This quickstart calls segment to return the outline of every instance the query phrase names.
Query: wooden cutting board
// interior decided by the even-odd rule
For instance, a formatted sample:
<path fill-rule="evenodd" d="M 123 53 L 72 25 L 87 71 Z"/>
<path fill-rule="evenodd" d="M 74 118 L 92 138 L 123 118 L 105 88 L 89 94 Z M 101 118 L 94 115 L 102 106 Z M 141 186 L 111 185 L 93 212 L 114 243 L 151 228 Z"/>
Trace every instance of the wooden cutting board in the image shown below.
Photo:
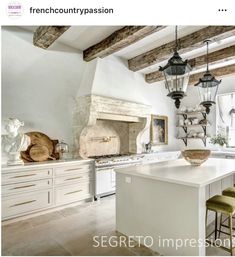
<path fill-rule="evenodd" d="M 28 135 L 30 137 L 31 141 L 31 145 L 41 145 L 47 147 L 49 151 L 49 155 L 51 155 L 53 152 L 53 141 L 46 135 L 40 132 L 29 132 L 25 134 Z"/>
<path fill-rule="evenodd" d="M 26 151 L 22 151 L 21 153 L 21 157 L 25 163 L 26 162 L 43 161 L 44 161 L 52 159 L 59 159 L 59 154 L 55 152 L 55 146 L 58 142 L 58 140 L 52 140 L 46 135 L 40 132 L 29 132 L 25 134 L 31 138 L 31 143 L 27 149 Z M 33 148 L 32 150 L 30 149 Z"/>
<path fill-rule="evenodd" d="M 50 157 L 48 148 L 46 146 L 40 145 L 35 145 L 31 147 L 29 151 L 29 154 L 32 160 L 37 162 L 49 160 L 47 159 Z"/>

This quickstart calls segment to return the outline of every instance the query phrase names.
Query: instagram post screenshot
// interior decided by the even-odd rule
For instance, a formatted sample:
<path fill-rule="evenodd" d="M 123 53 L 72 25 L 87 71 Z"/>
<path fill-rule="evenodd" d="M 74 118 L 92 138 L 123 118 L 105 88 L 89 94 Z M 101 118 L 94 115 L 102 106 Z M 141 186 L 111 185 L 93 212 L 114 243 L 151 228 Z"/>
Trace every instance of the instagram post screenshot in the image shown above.
<path fill-rule="evenodd" d="M 235 7 L 234 0 L 196 1 L 182 0 L 178 1 L 140 0 L 135 1 L 101 0 L 0 0 L 1 116 L 1 256 L 235 256 Z"/>

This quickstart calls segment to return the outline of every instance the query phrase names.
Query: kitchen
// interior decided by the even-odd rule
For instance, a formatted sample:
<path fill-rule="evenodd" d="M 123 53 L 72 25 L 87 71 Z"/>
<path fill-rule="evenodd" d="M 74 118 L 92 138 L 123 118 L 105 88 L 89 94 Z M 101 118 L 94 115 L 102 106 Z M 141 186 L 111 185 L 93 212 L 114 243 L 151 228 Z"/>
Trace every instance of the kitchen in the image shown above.
<path fill-rule="evenodd" d="M 234 105 L 235 98 L 233 80 L 235 75 L 234 60 L 235 28 L 231 26 L 73 26 L 10 27 L 2 27 L 2 114 L 3 134 L 7 134 L 6 124 L 12 122 L 9 118 L 16 118 L 21 121 L 17 127 L 31 139 L 31 145 L 22 150 L 21 157 L 26 164 L 12 165 L 6 155 L 2 157 L 2 241 L 3 255 L 138 255 L 173 254 L 169 252 L 162 252 L 142 246 L 132 249 L 127 247 L 99 249 L 92 247 L 92 236 L 97 235 L 116 235 L 116 230 L 128 236 L 128 234 L 116 227 L 115 193 L 117 184 L 115 170 L 119 174 L 129 170 L 138 173 L 138 168 L 150 167 L 183 161 L 186 166 L 190 165 L 182 158 L 181 151 L 189 149 L 211 149 L 211 158 L 234 162 Z M 163 73 L 159 71 L 159 66 L 164 67 L 178 45 L 181 58 L 188 59 L 192 69 L 185 96 L 180 94 L 177 98 L 167 97 L 168 91 L 165 86 Z M 211 72 L 218 81 L 222 80 L 217 89 L 216 103 L 202 108 L 197 87 L 192 86 L 204 75 L 208 59 Z M 228 187 L 233 186 L 234 182 L 232 174 L 235 170 L 230 170 L 229 178 L 212 185 L 208 196 L 219 194 Z M 226 133 L 226 146 L 212 139 L 221 132 Z M 208 246 L 208 254 L 223 255 L 228 252 Z M 128 201 L 133 198 L 131 190 L 126 198 L 121 199 Z M 204 169 L 211 159 L 210 159 L 196 169 Z M 204 41 L 211 39 L 208 49 Z M 131 184 L 128 174 L 126 185 Z M 210 215 L 209 221 L 213 222 L 214 216 Z M 200 251 L 195 255 L 203 255 Z M 32 242 L 26 243 L 32 237 Z M 205 54 L 209 48 L 209 55 Z M 160 126 L 162 135 L 158 130 Z"/>

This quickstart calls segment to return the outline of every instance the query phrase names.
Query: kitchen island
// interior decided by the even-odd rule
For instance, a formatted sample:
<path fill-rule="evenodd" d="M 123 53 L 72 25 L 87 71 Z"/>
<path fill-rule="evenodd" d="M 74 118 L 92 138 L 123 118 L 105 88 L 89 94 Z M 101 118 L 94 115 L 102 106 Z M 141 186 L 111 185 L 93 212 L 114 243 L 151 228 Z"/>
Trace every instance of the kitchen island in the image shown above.
<path fill-rule="evenodd" d="M 205 255 L 205 205 L 206 199 L 214 194 L 218 193 L 209 188 L 210 185 L 218 184 L 222 185 L 221 190 L 228 186 L 232 186 L 233 182 L 233 173 L 235 173 L 235 159 L 227 159 L 211 158 L 200 166 L 192 166 L 183 159 L 150 164 L 116 169 L 116 230 L 127 236 L 136 236 L 137 241 L 164 255 Z"/>

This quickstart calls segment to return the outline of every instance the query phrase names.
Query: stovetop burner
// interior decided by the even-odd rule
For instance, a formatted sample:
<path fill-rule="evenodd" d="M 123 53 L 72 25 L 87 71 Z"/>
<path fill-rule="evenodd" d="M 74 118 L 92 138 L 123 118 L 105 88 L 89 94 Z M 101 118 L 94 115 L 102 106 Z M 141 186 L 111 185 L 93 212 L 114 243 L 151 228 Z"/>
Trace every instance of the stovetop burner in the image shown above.
<path fill-rule="evenodd" d="M 141 161 L 142 157 L 142 156 L 134 154 L 128 153 L 124 154 L 116 154 L 99 156 L 95 156 L 89 157 L 95 160 L 95 166 L 98 167 L 123 165 L 123 164 L 127 165 L 128 164 L 138 163 Z"/>
<path fill-rule="evenodd" d="M 131 155 L 132 154 L 127 153 L 125 154 L 112 154 L 108 155 L 94 156 L 93 156 L 88 157 L 96 160 L 99 159 L 111 158 L 118 157 L 123 157 Z"/>

